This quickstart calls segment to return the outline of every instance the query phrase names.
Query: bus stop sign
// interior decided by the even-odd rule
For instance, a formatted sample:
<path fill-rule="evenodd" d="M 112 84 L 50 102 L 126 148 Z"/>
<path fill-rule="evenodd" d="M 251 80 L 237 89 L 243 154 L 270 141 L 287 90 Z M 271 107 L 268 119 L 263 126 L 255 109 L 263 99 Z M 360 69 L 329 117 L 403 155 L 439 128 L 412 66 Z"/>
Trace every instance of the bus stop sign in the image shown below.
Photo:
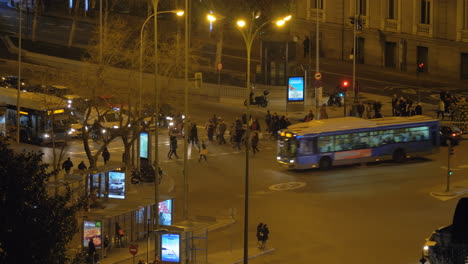
<path fill-rule="evenodd" d="M 316 80 L 321 80 L 322 76 L 320 72 L 316 72 L 314 76 Z"/>
<path fill-rule="evenodd" d="M 132 244 L 132 245 L 129 246 L 129 249 L 130 255 L 131 253 L 134 257 L 138 252 L 138 248 L 137 246 Z"/>

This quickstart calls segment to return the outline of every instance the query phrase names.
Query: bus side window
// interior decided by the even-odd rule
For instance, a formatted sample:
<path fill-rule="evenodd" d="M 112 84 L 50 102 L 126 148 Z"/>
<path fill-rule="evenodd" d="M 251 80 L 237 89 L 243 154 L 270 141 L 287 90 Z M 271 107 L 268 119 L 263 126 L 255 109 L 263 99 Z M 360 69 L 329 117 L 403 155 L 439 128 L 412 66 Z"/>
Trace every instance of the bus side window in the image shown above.
<path fill-rule="evenodd" d="M 317 137 L 313 137 L 315 138 L 312 138 L 313 149 L 313 153 L 318 153 L 317 142 Z"/>

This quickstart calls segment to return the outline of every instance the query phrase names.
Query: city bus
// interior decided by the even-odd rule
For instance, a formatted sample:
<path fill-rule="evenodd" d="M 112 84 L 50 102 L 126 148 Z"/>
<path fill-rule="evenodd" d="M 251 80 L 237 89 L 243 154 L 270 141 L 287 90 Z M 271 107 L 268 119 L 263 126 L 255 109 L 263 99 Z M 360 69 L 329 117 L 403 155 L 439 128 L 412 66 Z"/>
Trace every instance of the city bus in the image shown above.
<path fill-rule="evenodd" d="M 53 138 L 57 142 L 64 141 L 67 136 L 70 132 L 70 117 L 67 108 L 67 101 L 61 98 L 44 94 L 38 93 L 25 92 L 21 91 L 20 100 L 20 141 L 25 143 L 40 144 L 46 144 L 51 143 Z M 0 88 L 0 135 L 16 138 L 17 110 L 17 90 L 9 88 Z"/>
<path fill-rule="evenodd" d="M 292 169 L 302 170 L 312 168 L 328 169 L 332 166 L 388 160 L 393 160 L 397 162 L 404 162 L 407 158 L 424 156 L 437 152 L 440 144 L 439 131 L 439 121 L 426 116 L 414 116 L 410 117 L 393 117 L 374 119 L 362 119 L 354 117 L 346 117 L 312 121 L 295 124 L 279 132 L 277 163 Z"/>

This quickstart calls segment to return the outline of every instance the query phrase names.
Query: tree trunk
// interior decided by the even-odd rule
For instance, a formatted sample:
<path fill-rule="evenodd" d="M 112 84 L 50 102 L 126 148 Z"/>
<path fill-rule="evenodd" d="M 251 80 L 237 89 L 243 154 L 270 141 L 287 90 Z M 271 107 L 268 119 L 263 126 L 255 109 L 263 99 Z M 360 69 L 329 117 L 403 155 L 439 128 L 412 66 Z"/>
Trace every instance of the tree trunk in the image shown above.
<path fill-rule="evenodd" d="M 41 3 L 41 1 L 40 0 L 36 0 L 35 2 L 34 11 L 34 15 L 32 29 L 32 41 L 34 42 L 36 41 L 36 37 L 37 23 L 39 11 L 39 7 Z"/>

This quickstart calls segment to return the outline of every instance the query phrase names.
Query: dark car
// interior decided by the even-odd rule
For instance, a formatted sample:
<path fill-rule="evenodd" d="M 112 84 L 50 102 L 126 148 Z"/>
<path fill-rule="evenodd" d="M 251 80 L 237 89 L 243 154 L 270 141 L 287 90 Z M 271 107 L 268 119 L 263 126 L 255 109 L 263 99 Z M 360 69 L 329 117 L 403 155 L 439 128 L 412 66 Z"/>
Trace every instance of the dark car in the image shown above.
<path fill-rule="evenodd" d="M 441 145 L 446 145 L 444 146 L 453 145 L 457 145 L 459 142 L 461 138 L 463 132 L 457 127 L 451 126 L 441 126 L 440 129 L 440 139 Z"/>
<path fill-rule="evenodd" d="M 4 87 L 13 88 L 17 88 L 18 86 L 18 77 L 16 76 L 2 76 L 0 82 L 0 86 Z M 28 87 L 28 81 L 25 79 L 21 79 L 21 87 Z"/>

